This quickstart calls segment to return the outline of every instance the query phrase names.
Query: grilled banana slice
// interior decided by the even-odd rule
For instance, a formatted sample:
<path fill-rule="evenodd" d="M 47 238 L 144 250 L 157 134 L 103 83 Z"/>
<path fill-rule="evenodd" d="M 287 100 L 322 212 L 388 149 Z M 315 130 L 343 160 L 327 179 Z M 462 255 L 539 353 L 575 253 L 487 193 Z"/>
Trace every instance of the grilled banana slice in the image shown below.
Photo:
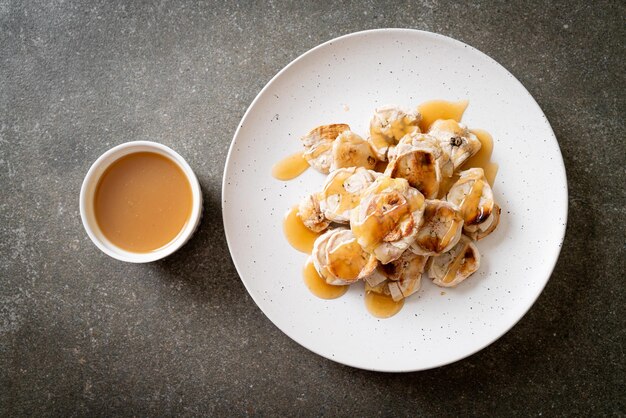
<path fill-rule="evenodd" d="M 421 284 L 421 279 L 428 257 L 417 255 L 409 251 L 405 251 L 400 258 L 385 265 L 380 265 L 378 268 L 388 280 L 387 286 L 390 294 L 395 301 L 405 298 L 418 291 Z"/>
<path fill-rule="evenodd" d="M 360 167 L 352 167 L 348 168 L 342 168 L 331 172 L 327 178 L 322 191 L 319 195 L 320 201 L 319 206 L 324 218 L 339 223 L 348 223 L 350 218 L 350 211 L 359 204 L 360 200 L 361 192 L 374 182 L 374 180 L 382 174 Z"/>
<path fill-rule="evenodd" d="M 436 138 L 442 151 L 447 154 L 450 163 L 441 167 L 445 177 L 449 177 L 468 159 L 479 151 L 481 147 L 481 142 L 466 126 L 451 119 L 447 120 L 438 120 L 433 123 L 429 129 L 428 134 Z"/>
<path fill-rule="evenodd" d="M 429 256 L 442 254 L 450 250 L 460 239 L 463 229 L 463 218 L 460 212 L 456 206 L 448 202 L 439 200 L 427 200 L 425 210 L 423 216 L 423 222 L 419 229 L 414 242 L 410 248 L 415 254 L 425 255 Z"/>
<path fill-rule="evenodd" d="M 351 131 L 347 130 L 338 135 L 332 144 L 332 158 L 330 168 L 331 172 L 340 168 L 351 167 L 363 167 L 369 169 L 374 169 L 377 159 L 375 154 L 369 143 L 358 135 Z"/>
<path fill-rule="evenodd" d="M 379 265 L 369 277 L 365 278 L 367 291 L 391 296 L 394 301 L 398 301 L 405 298 L 418 291 L 420 287 L 422 275 L 424 271 L 428 257 L 416 255 L 409 251 L 405 251 L 400 258 L 385 265 Z"/>
<path fill-rule="evenodd" d="M 370 136 L 369 140 L 379 160 L 383 161 L 387 161 L 388 152 L 407 134 L 415 132 L 419 132 L 419 123 L 421 116 L 419 112 L 406 110 L 396 106 L 385 106 L 376 109 L 373 117 L 370 122 Z"/>
<path fill-rule="evenodd" d="M 401 178 L 395 179 L 385 176 L 380 176 L 368 187 L 362 193 L 359 205 L 351 211 L 350 226 L 359 243 L 366 252 L 374 254 L 384 265 L 399 258 L 402 254 L 413 242 L 422 221 L 422 216 L 425 206 L 425 199 L 419 191 L 411 187 L 406 180 Z"/>
<path fill-rule="evenodd" d="M 325 174 L 329 173 L 333 157 L 332 150 L 333 143 L 339 134 L 350 129 L 349 125 L 343 124 L 332 124 L 330 125 L 324 125 L 317 127 L 301 138 L 305 150 L 303 155 L 310 165 L 318 171 Z"/>
<path fill-rule="evenodd" d="M 464 228 L 465 234 L 474 240 L 480 240 L 488 235 L 495 230 L 499 223 L 501 211 L 501 209 L 498 205 L 494 203 L 494 207 L 490 216 L 482 223 L 478 225 L 471 225 Z"/>
<path fill-rule="evenodd" d="M 444 287 L 454 287 L 466 279 L 478 269 L 480 265 L 480 255 L 476 246 L 469 238 L 463 235 L 455 246 L 448 252 L 436 257 L 431 257 L 429 261 L 428 273 L 436 285 Z"/>
<path fill-rule="evenodd" d="M 457 206 L 460 210 L 464 219 L 464 228 L 468 235 L 483 238 L 494 230 L 499 222 L 500 210 L 495 204 L 492 190 L 486 179 L 482 168 L 471 168 L 460 173 L 460 178 L 450 189 L 446 197 L 447 201 Z"/>
<path fill-rule="evenodd" d="M 299 205 L 298 211 L 298 215 L 306 227 L 312 231 L 318 233 L 326 229 L 330 225 L 330 220 L 325 217 L 320 207 L 319 194 L 311 194 L 302 199 Z"/>
<path fill-rule="evenodd" d="M 313 263 L 318 273 L 325 279 L 328 284 L 335 285 L 344 285 L 351 284 L 370 275 L 376 268 L 378 261 L 372 256 L 363 250 L 350 230 L 345 228 L 336 228 L 328 231 L 317 238 L 314 244 L 312 255 Z"/>
<path fill-rule="evenodd" d="M 436 198 L 438 193 L 441 179 L 440 161 L 444 155 L 435 139 L 427 135 L 417 133 L 404 136 L 396 147 L 389 152 L 389 163 L 385 171 L 385 175 L 396 178 L 403 178 L 407 180 L 411 186 L 416 188 L 428 199 Z"/>

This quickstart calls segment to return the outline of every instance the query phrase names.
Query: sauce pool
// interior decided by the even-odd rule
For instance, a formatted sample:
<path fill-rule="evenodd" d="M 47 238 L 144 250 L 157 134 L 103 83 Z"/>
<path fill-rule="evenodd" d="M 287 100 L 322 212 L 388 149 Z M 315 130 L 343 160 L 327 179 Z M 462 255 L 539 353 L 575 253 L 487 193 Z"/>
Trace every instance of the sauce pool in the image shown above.
<path fill-rule="evenodd" d="M 483 169 L 488 183 L 493 187 L 499 166 L 495 163 L 491 161 L 491 157 L 493 150 L 493 138 L 487 131 L 480 129 L 473 129 L 472 131 L 481 142 L 481 149 L 463 164 L 462 169 L 473 168 L 478 167 Z"/>
<path fill-rule="evenodd" d="M 396 302 L 390 296 L 370 291 L 366 291 L 365 296 L 365 305 L 369 313 L 378 318 L 384 319 L 393 316 L 399 312 L 404 305 L 404 299 Z"/>
<path fill-rule="evenodd" d="M 303 152 L 299 152 L 285 158 L 277 163 L 272 168 L 272 176 L 279 180 L 285 181 L 294 179 L 308 169 L 310 165 L 303 155 Z"/>
<path fill-rule="evenodd" d="M 419 126 L 422 132 L 427 132 L 428 128 L 437 120 L 442 119 L 451 119 L 460 122 L 469 102 L 468 100 L 463 100 L 455 102 L 440 100 L 433 100 L 422 103 L 417 107 L 422 117 L 420 121 Z"/>
<path fill-rule="evenodd" d="M 314 233 L 305 226 L 298 215 L 298 207 L 297 205 L 288 211 L 283 221 L 283 231 L 286 238 L 290 245 L 297 250 L 307 254 L 311 254 L 315 240 L 321 234 Z"/>
<path fill-rule="evenodd" d="M 152 152 L 135 152 L 122 157 L 112 163 L 103 173 L 96 188 L 94 199 L 94 212 L 97 223 L 104 236 L 113 244 L 129 252 L 144 253 L 156 250 L 171 242 L 181 231 L 191 215 L 192 203 L 192 192 L 190 183 L 181 168 L 172 160 L 162 155 Z"/>
<path fill-rule="evenodd" d="M 349 286 L 337 286 L 328 284 L 318 273 L 311 261 L 307 261 L 303 270 L 303 275 L 304 283 L 311 292 L 311 293 L 320 298 L 329 300 L 339 298 L 347 292 Z"/>

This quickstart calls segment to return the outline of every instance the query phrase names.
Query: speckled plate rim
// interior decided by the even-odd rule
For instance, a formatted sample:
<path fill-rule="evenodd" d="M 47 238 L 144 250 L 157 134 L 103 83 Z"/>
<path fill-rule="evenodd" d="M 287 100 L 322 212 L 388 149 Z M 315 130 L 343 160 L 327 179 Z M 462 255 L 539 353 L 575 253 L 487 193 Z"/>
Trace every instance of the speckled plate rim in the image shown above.
<path fill-rule="evenodd" d="M 510 75 L 512 82 L 517 83 L 527 95 L 533 105 L 545 118 L 550 136 L 556 145 L 559 152 L 558 167 L 562 176 L 555 180 L 564 186 L 564 201 L 562 216 L 563 221 L 559 238 L 559 244 L 555 249 L 551 258 L 550 273 L 544 279 L 542 284 L 536 287 L 535 293 L 517 320 L 511 322 L 510 326 L 504 327 L 499 335 L 487 341 L 476 349 L 470 350 L 462 355 L 432 364 L 428 367 L 399 369 L 390 369 L 373 366 L 368 367 L 353 361 L 342 361 L 312 347 L 304 341 L 297 339 L 287 330 L 277 324 L 263 307 L 263 305 L 254 294 L 241 274 L 242 270 L 233 254 L 233 238 L 230 233 L 225 217 L 223 215 L 223 224 L 228 247 L 233 262 L 242 282 L 249 294 L 268 319 L 284 333 L 296 342 L 310 351 L 335 362 L 360 369 L 373 371 L 399 373 L 429 370 L 451 364 L 469 357 L 494 343 L 514 327 L 526 314 L 534 304 L 543 291 L 553 272 L 559 257 L 566 231 L 568 211 L 568 197 L 567 176 L 561 150 L 553 130 L 547 118 L 534 98 L 517 78 L 504 67 L 492 58 L 479 50 L 469 45 L 450 37 L 427 31 L 402 28 L 382 28 L 355 32 L 334 38 L 311 49 L 299 56 L 278 72 L 262 89 L 248 107 L 237 128 L 231 142 L 225 163 L 222 181 L 222 214 L 226 211 L 226 201 L 225 196 L 228 175 L 232 167 L 231 160 L 241 128 L 246 123 L 250 113 L 260 99 L 285 72 L 309 55 L 334 43 L 346 39 L 366 35 L 383 33 L 392 35 L 399 33 L 415 33 L 469 49 L 503 70 Z"/>

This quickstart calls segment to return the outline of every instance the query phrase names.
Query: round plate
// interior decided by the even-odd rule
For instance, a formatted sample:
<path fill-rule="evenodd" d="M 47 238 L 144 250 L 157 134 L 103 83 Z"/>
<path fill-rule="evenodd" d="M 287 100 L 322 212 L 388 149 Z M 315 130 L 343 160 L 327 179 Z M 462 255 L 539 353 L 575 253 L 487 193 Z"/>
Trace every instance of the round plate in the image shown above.
<path fill-rule="evenodd" d="M 545 286 L 557 260 L 565 230 L 567 211 L 567 186 L 563 161 L 555 136 L 544 114 L 529 93 L 509 72 L 491 58 L 464 43 L 436 34 L 413 30 L 387 29 L 354 33 L 329 41 L 300 56 L 276 75 L 257 96 L 245 114 L 231 144 L 224 173 L 222 203 L 225 232 L 235 266 L 250 295 L 269 319 L 291 338 L 313 352 L 346 365 L 378 371 L 415 371 L 441 366 L 473 354 L 502 336 L 527 312 Z M 319 124 L 346 123 L 359 134 L 367 137 L 369 120 L 376 107 L 391 103 L 413 108 L 420 103 L 431 99 L 466 100 L 471 101 L 462 121 L 471 128 L 484 128 L 494 136 L 493 160 L 500 166 L 493 193 L 503 212 L 497 231 L 477 244 L 482 255 L 480 270 L 456 288 L 443 289 L 423 278 L 421 291 L 409 297 L 400 313 L 384 321 L 369 315 L 364 305 L 364 287 L 354 284 L 345 296 L 335 300 L 321 300 L 312 295 L 303 283 L 301 271 L 307 256 L 291 248 L 282 233 L 283 214 L 306 194 L 320 190 L 326 176 L 310 169 L 292 182 L 280 182 L 271 176 L 271 166 L 283 158 L 302 149 L 298 138 Z"/>

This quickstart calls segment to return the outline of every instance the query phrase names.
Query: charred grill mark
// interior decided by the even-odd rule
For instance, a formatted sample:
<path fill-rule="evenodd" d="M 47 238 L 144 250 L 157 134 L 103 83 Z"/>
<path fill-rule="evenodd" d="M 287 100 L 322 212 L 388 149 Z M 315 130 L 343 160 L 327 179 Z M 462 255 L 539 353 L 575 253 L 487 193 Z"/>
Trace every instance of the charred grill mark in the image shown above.
<path fill-rule="evenodd" d="M 469 220 L 466 220 L 466 225 L 478 225 L 482 223 L 487 220 L 487 218 L 491 215 L 491 211 L 487 210 L 485 210 L 481 207 L 479 206 L 476 211 L 473 215 Z"/>
<path fill-rule="evenodd" d="M 439 252 L 440 250 L 440 241 L 437 236 L 429 235 L 424 237 L 420 237 L 419 242 L 420 247 L 421 247 L 426 250 L 433 252 Z"/>
<path fill-rule="evenodd" d="M 425 166 L 431 166 L 433 163 L 433 159 L 431 154 L 430 153 L 422 152 L 418 154 L 420 154 L 420 162 L 419 160 L 420 165 Z"/>
<path fill-rule="evenodd" d="M 391 263 L 385 264 L 381 264 L 381 268 L 386 276 L 390 278 L 395 277 L 398 273 L 396 263 L 392 262 Z"/>

